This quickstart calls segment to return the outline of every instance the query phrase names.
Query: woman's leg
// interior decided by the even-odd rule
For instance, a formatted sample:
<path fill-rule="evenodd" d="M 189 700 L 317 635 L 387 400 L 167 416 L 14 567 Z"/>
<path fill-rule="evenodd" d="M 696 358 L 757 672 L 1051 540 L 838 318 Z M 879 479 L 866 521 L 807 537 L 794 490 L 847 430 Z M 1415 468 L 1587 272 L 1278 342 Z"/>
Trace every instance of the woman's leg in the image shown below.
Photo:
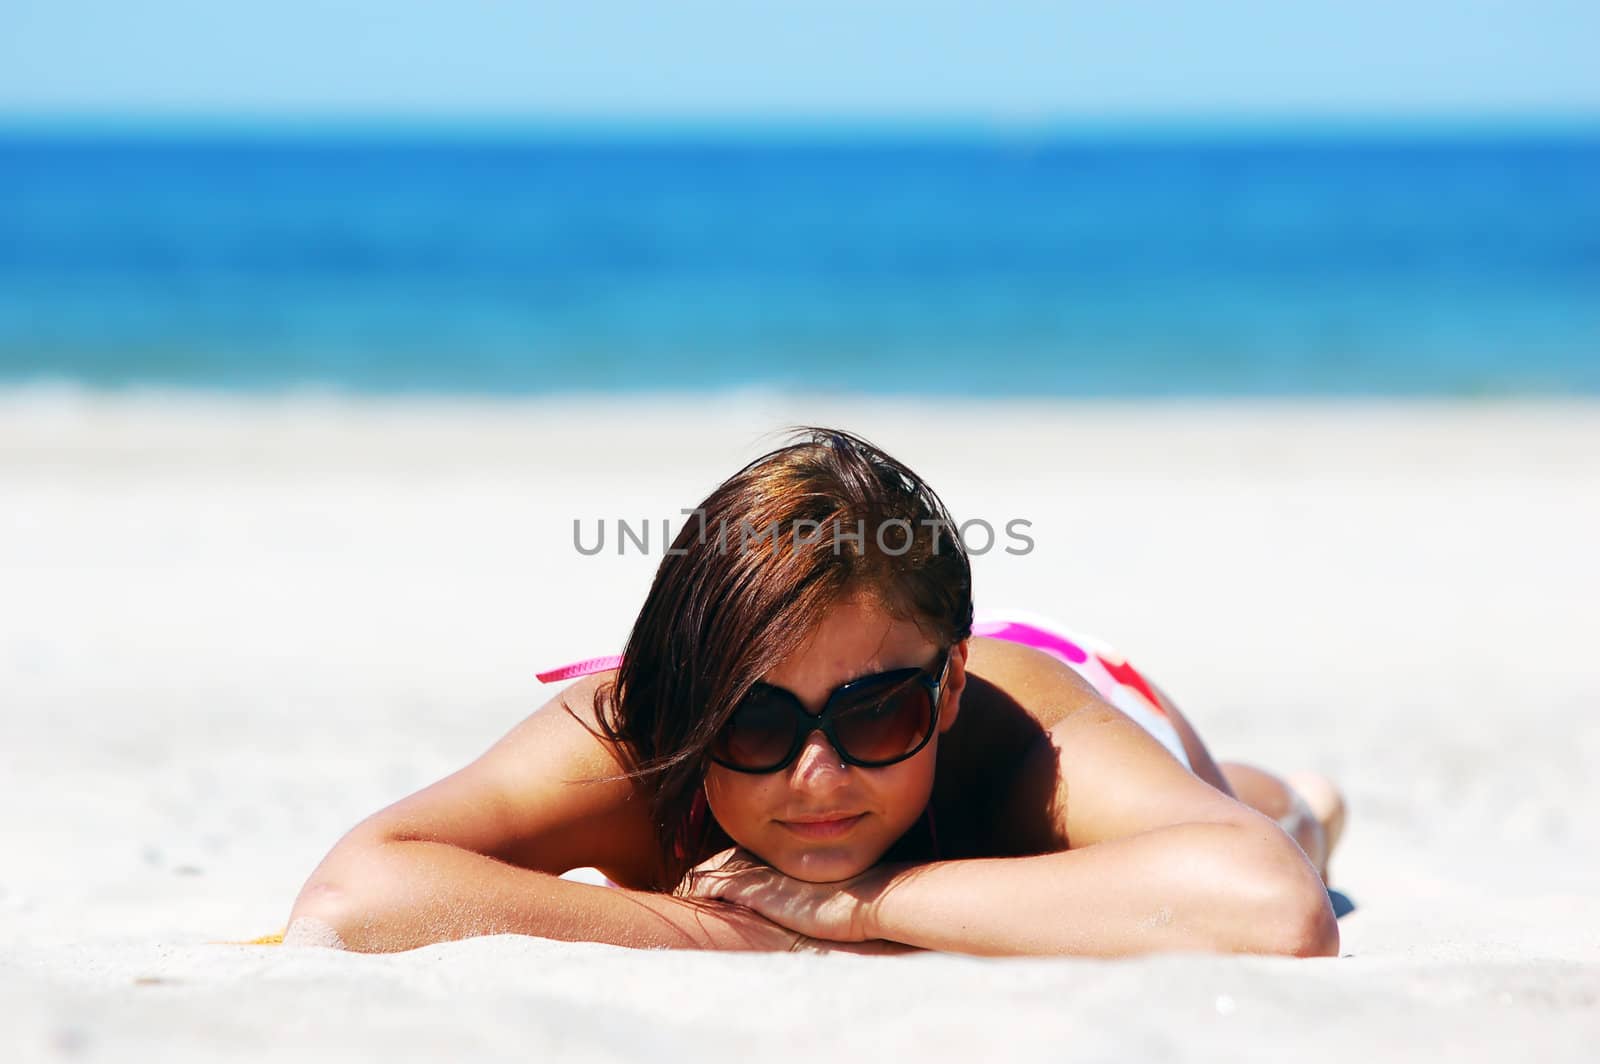
<path fill-rule="evenodd" d="M 1324 856 L 1318 867 L 1326 884 L 1328 881 L 1328 860 L 1342 836 L 1346 819 L 1346 806 L 1342 792 L 1331 777 L 1312 771 L 1300 771 L 1285 775 L 1284 783 L 1304 801 L 1322 828 L 1325 840 Z"/>
<path fill-rule="evenodd" d="M 1195 774 L 1216 788 L 1276 820 L 1295 839 L 1327 883 L 1329 858 L 1342 833 L 1345 819 L 1345 804 L 1337 787 L 1330 778 L 1313 772 L 1294 773 L 1282 778 L 1254 766 L 1231 762 L 1218 765 L 1185 717 L 1163 691 L 1155 690 L 1180 736 Z"/>

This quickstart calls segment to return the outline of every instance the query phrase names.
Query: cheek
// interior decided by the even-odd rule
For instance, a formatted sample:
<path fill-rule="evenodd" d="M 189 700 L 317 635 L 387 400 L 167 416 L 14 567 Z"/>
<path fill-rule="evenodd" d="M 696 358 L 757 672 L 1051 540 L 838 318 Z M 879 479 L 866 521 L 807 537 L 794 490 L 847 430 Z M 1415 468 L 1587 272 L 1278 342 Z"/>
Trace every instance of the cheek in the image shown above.
<path fill-rule="evenodd" d="M 769 807 L 772 796 L 769 792 L 775 777 L 744 774 L 714 766 L 707 773 L 705 784 L 708 804 L 717 821 L 734 840 L 743 844 L 742 836 L 748 836 L 753 828 L 766 818 L 763 811 Z"/>
<path fill-rule="evenodd" d="M 884 774 L 878 789 L 884 811 L 898 833 L 908 829 L 922 813 L 932 793 L 934 778 L 934 758 L 925 755 L 930 751 L 925 751 L 910 761 L 880 771 Z"/>

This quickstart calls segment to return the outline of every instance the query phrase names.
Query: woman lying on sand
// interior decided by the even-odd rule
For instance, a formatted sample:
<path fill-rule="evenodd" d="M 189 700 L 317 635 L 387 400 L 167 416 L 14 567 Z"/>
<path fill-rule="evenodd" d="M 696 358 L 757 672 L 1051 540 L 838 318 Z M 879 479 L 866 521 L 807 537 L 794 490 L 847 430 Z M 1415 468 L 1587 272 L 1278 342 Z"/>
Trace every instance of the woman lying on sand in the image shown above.
<path fill-rule="evenodd" d="M 619 661 L 583 662 L 556 675 L 588 674 L 542 706 L 472 764 L 357 824 L 320 863 L 296 899 L 284 941 L 382 952 L 494 932 L 648 947 L 889 953 L 921 948 L 979 954 L 1124 954 L 1160 950 L 1240 951 L 1308 956 L 1336 954 L 1340 937 L 1323 880 L 1344 816 L 1338 793 L 1325 778 L 1306 773 L 1289 783 L 1243 764 L 1218 765 L 1175 705 L 1112 650 L 1035 617 L 974 614 L 969 560 L 942 501 L 913 472 L 856 435 L 806 428 L 797 442 L 756 459 L 711 493 L 665 555 Z M 559 877 L 581 867 L 603 871 L 607 886 Z"/>

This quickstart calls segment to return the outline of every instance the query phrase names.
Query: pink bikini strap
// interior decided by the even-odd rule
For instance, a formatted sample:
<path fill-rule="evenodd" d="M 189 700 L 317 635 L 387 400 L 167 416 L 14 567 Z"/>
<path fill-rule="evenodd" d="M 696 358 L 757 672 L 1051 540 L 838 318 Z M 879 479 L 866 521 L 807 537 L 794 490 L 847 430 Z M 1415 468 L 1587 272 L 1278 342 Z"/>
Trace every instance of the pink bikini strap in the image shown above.
<path fill-rule="evenodd" d="M 549 670 L 536 673 L 536 677 L 540 682 L 547 683 L 604 671 L 618 667 L 622 659 L 622 655 L 610 655 L 581 660 Z"/>
<path fill-rule="evenodd" d="M 1010 620 L 987 620 L 973 622 L 972 635 L 993 637 L 1052 652 L 1068 661 L 1080 664 L 1088 660 L 1088 653 L 1075 643 L 1061 635 L 1030 623 Z"/>

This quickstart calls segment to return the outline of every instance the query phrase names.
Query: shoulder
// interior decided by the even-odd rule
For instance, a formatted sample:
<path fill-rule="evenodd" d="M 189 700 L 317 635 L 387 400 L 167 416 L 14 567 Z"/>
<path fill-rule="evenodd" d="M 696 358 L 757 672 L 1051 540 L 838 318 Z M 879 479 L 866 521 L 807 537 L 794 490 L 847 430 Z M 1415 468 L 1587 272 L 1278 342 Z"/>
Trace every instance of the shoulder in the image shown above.
<path fill-rule="evenodd" d="M 991 730 L 1009 718 L 1010 742 L 978 745 L 977 755 L 985 758 L 989 799 L 984 810 L 987 842 L 995 855 L 1062 851 L 1190 820 L 1226 821 L 1239 817 L 1238 804 L 1191 771 L 1142 725 L 1106 700 L 1068 666 L 1041 652 L 1021 648 L 1020 663 L 984 675 L 989 689 L 976 718 Z M 1027 660 L 1028 654 L 1050 659 L 1048 663 Z"/>
<path fill-rule="evenodd" d="M 615 687 L 618 670 L 614 668 L 581 677 L 553 695 L 543 708 L 560 710 L 561 715 L 588 729 L 601 727 L 601 714 L 610 715 L 614 710 Z"/>
<path fill-rule="evenodd" d="M 630 777 L 618 746 L 608 737 L 601 718 L 614 689 L 615 670 L 580 678 L 555 694 L 458 775 L 464 776 L 462 798 L 479 795 L 474 818 L 485 825 L 485 846 L 479 850 L 521 866 L 557 873 L 585 865 L 600 868 L 617 881 L 629 886 L 647 876 L 656 845 L 644 789 Z"/>
<path fill-rule="evenodd" d="M 1000 856 L 1050 849 L 1044 840 L 1050 826 L 1036 814 L 1050 806 L 1047 794 L 1058 778 L 1055 762 L 1057 732 L 1068 719 L 1108 709 L 1091 686 L 1066 664 L 1045 651 L 1003 640 L 975 637 L 969 642 L 966 683 L 956 724 L 940 740 L 934 797 L 941 838 L 957 856 Z"/>
<path fill-rule="evenodd" d="M 530 713 L 480 759 L 480 763 L 514 771 L 514 767 L 536 752 L 542 762 L 557 758 L 569 772 L 569 779 L 582 779 L 595 783 L 623 772 L 623 763 L 615 744 L 608 738 L 601 716 L 610 714 L 614 691 L 615 669 L 583 677 L 549 696 L 545 703 Z"/>
<path fill-rule="evenodd" d="M 1062 660 L 1042 650 L 1014 642 L 975 636 L 970 642 L 967 661 L 968 687 L 963 696 L 963 716 L 968 708 L 975 709 L 973 724 L 984 728 L 1003 724 L 1010 718 L 1030 722 L 1030 731 L 1052 728 L 1074 712 L 1104 704 L 1092 685 Z"/>

